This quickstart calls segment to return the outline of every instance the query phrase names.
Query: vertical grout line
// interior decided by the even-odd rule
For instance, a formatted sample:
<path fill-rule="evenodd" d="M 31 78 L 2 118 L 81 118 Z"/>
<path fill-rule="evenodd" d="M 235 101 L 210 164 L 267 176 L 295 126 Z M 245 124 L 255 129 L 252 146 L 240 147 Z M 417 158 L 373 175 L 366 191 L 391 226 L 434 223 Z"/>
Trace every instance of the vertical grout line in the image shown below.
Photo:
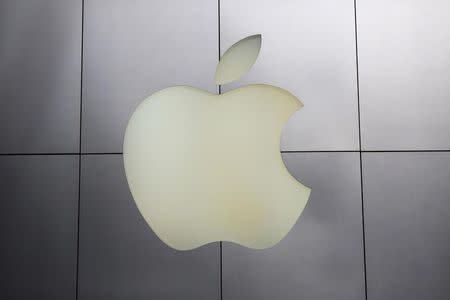
<path fill-rule="evenodd" d="M 81 162 L 82 158 L 81 154 L 82 153 L 78 154 L 78 169 L 79 167 L 78 174 L 78 196 L 77 217 L 77 242 L 76 269 L 76 284 L 75 299 L 78 300 L 78 296 L 79 276 L 79 250 L 80 230 L 80 209 L 81 189 Z"/>
<path fill-rule="evenodd" d="M 84 57 L 84 0 L 81 0 L 81 45 L 80 66 L 80 92 L 79 121 L 79 151 L 78 151 L 81 157 L 82 149 L 82 111 L 83 105 L 82 107 L 83 81 Z"/>
<path fill-rule="evenodd" d="M 359 76 L 359 60 L 358 41 L 357 20 L 357 13 L 356 8 L 357 10 L 356 1 L 358 0 L 354 0 L 354 23 L 355 45 L 355 51 L 356 73 L 356 85 L 357 97 L 358 119 L 358 130 L 359 148 L 359 152 L 362 152 L 361 131 L 360 100 Z"/>
<path fill-rule="evenodd" d="M 362 228 L 362 232 L 363 254 L 363 259 L 364 281 L 364 287 L 365 299 L 367 300 L 367 273 L 366 252 L 366 246 L 365 225 L 365 215 L 364 202 L 363 181 L 363 169 L 362 152 L 359 152 L 360 168 L 360 180 L 361 202 L 361 212 Z"/>
<path fill-rule="evenodd" d="M 223 249 L 222 245 L 222 241 L 219 242 L 220 248 L 219 247 L 220 255 L 220 300 L 224 299 L 223 298 L 223 261 L 222 257 L 223 257 L 222 253 Z"/>
<path fill-rule="evenodd" d="M 79 138 L 78 161 L 78 188 L 77 223 L 77 242 L 76 267 L 76 271 L 75 294 L 75 299 L 78 300 L 79 280 L 79 256 L 80 228 L 80 221 L 81 189 L 81 180 L 82 154 L 82 112 L 83 78 L 84 54 L 84 11 L 85 5 L 84 0 L 81 0 L 81 33 L 80 66 L 80 95 L 79 118 Z"/>
<path fill-rule="evenodd" d="M 218 61 L 220 61 L 221 55 L 221 33 L 221 29 L 220 22 L 221 24 L 220 11 L 220 0 L 218 0 Z M 218 93 L 221 94 L 221 85 L 218 85 Z"/>
<path fill-rule="evenodd" d="M 365 221 L 364 197 L 363 184 L 363 164 L 362 157 L 361 124 L 360 94 L 359 69 L 359 62 L 358 39 L 358 34 L 357 11 L 357 0 L 353 0 L 354 16 L 354 22 L 355 44 L 356 73 L 357 102 L 358 108 L 358 124 L 359 146 L 359 156 L 360 178 L 361 206 L 362 237 L 363 255 L 363 261 L 364 283 L 364 291 L 365 299 L 367 300 L 368 296 L 367 287 L 367 274 L 366 251 Z"/>
<path fill-rule="evenodd" d="M 223 253 L 222 255 L 223 248 L 223 244 L 221 240 L 219 243 L 220 263 L 219 267 L 220 271 L 220 300 L 223 300 Z M 217 8 L 218 22 L 218 61 L 220 61 L 221 55 L 221 31 L 220 4 L 220 0 L 218 0 L 217 4 L 218 10 Z M 220 96 L 221 92 L 221 85 L 218 85 L 218 93 Z"/>

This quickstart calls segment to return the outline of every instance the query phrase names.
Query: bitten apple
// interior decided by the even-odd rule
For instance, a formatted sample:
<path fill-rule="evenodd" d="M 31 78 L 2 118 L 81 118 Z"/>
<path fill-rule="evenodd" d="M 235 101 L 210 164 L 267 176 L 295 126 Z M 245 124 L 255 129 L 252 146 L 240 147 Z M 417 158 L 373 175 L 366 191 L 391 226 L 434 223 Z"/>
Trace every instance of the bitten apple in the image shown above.
<path fill-rule="evenodd" d="M 127 180 L 134 199 L 141 214 L 160 239 L 173 248 L 180 250 L 192 249 L 213 241 L 231 241 L 247 247 L 261 249 L 271 247 L 283 238 L 294 225 L 304 208 L 310 195 L 310 189 L 294 179 L 286 169 L 281 156 L 279 144 L 282 128 L 292 114 L 302 107 L 302 103 L 294 96 L 281 88 L 262 84 L 253 84 L 219 95 L 188 86 L 176 86 L 156 92 L 141 103 L 130 118 L 124 138 L 124 162 Z M 232 79 L 250 68 L 254 61 L 236 71 L 230 70 L 226 60 L 218 67 L 217 82 L 222 83 L 220 78 Z M 252 36 L 241 41 L 230 48 L 230 56 L 239 57 L 239 47 L 251 47 L 259 37 L 255 57 L 259 51 L 260 36 Z M 252 60 L 252 50 L 246 50 L 247 59 L 240 57 L 241 62 Z M 223 77 L 220 69 L 229 72 Z"/>

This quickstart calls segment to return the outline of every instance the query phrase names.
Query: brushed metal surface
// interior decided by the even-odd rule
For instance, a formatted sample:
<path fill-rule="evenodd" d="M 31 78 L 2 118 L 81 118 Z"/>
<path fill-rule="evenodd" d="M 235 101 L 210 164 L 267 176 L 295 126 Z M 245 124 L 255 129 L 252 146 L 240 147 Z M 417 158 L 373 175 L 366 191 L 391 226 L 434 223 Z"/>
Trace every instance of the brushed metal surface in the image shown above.
<path fill-rule="evenodd" d="M 269 299 L 324 299 L 354 299 L 360 300 L 364 298 L 363 258 L 361 212 L 361 196 L 359 172 L 359 153 L 290 153 L 283 155 L 285 164 L 293 176 L 312 188 L 311 198 L 298 222 L 284 240 L 272 248 L 261 251 L 252 250 L 229 243 L 223 244 L 223 299 Z"/>
<path fill-rule="evenodd" d="M 116 0 L 92 0 L 85 3 L 85 26 L 83 100 L 82 148 L 84 152 L 121 152 L 125 127 L 131 114 L 140 102 L 156 91 L 170 86 L 181 85 L 189 85 L 215 92 L 214 77 L 215 69 L 218 59 L 217 1 L 199 0 L 192 1 L 172 0 L 168 1 L 160 0 L 154 1 L 138 0 L 133 2 Z"/>
<path fill-rule="evenodd" d="M 445 0 L 428 1 L 412 0 L 391 1 L 387 0 L 362 0 L 357 2 L 361 116 L 362 144 L 364 150 L 409 150 L 450 149 L 450 83 L 450 20 L 447 13 L 450 9 L 450 2 Z"/>
<path fill-rule="evenodd" d="M 275 85 L 287 90 L 302 100 L 305 106 L 291 118 L 284 129 L 281 141 L 281 149 L 286 150 L 358 150 L 358 129 L 354 19 L 353 0 L 336 1 L 330 0 L 309 1 L 303 0 L 298 1 L 292 0 L 285 1 L 257 0 L 242 1 L 236 0 L 221 1 L 221 54 L 234 43 L 246 36 L 258 33 L 262 33 L 262 47 L 259 57 L 250 72 L 236 83 L 223 86 L 222 91 L 227 91 L 237 86 L 254 83 L 263 83 Z"/>
<path fill-rule="evenodd" d="M 0 156 L 0 236 L 1 240 L 0 255 L 0 298 L 11 300 L 34 299 L 75 300 L 77 249 L 77 214 L 78 192 L 78 156 L 46 156 L 40 155 L 24 156 L 17 156 Z"/>
<path fill-rule="evenodd" d="M 0 2 L 0 142 L 0 153 L 36 153 L 77 152 L 79 143 L 79 117 L 81 54 L 81 1 L 61 0 L 38 0 L 34 1 L 18 0 L 5 0 Z"/>
<path fill-rule="evenodd" d="M 367 269 L 368 299 L 381 300 L 408 299 L 412 300 L 431 299 L 450 299 L 450 293 L 450 221 L 450 153 L 368 153 L 363 155 L 363 177 L 364 187 Z"/>
<path fill-rule="evenodd" d="M 177 251 L 168 247 L 153 233 L 139 212 L 130 194 L 123 169 L 122 155 L 94 155 L 82 157 L 82 173 L 80 227 L 79 300 L 125 299 L 219 299 L 220 275 L 220 258 L 218 243 L 209 244 L 192 251 Z"/>

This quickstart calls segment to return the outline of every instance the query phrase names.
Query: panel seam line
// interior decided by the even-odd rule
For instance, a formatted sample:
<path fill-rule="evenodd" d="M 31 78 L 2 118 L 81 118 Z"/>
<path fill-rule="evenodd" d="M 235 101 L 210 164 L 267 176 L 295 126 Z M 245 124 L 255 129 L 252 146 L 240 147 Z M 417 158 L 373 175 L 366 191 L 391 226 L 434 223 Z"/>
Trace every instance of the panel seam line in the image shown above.
<path fill-rule="evenodd" d="M 367 300 L 368 296 L 367 287 L 367 273 L 366 250 L 366 243 L 365 220 L 364 195 L 363 184 L 363 171 L 362 144 L 361 121 L 361 114 L 360 95 L 359 60 L 358 38 L 357 7 L 357 0 L 353 0 L 354 18 L 354 26 L 355 48 L 355 56 L 356 78 L 356 85 L 358 116 L 358 126 L 359 156 L 360 182 L 361 204 L 361 216 L 362 236 L 363 258 L 363 263 L 364 295 L 366 300 Z"/>
<path fill-rule="evenodd" d="M 79 296 L 79 266 L 80 254 L 79 256 L 80 248 L 80 222 L 81 200 L 81 186 L 82 158 L 82 126 L 83 104 L 83 82 L 84 60 L 84 17 L 85 1 L 81 0 L 81 33 L 80 66 L 80 95 L 79 118 L 79 130 L 78 165 L 78 188 L 77 223 L 77 237 L 76 270 L 75 297 L 76 300 L 78 300 Z"/>

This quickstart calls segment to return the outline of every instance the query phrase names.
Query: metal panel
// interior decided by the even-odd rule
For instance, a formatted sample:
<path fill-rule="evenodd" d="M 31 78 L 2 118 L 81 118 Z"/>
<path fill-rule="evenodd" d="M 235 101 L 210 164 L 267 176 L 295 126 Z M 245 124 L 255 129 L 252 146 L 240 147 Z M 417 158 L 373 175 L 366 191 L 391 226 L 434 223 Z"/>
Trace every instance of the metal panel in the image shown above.
<path fill-rule="evenodd" d="M 450 185 L 450 153 L 372 153 L 363 155 L 363 172 L 365 211 L 368 299 L 381 300 L 407 299 L 411 300 L 434 299 L 450 299 L 450 293 Z"/>
<path fill-rule="evenodd" d="M 34 153 L 77 152 L 79 143 L 80 61 L 81 47 L 81 1 L 59 0 L 40 0 L 36 1 L 16 0 L 0 1 L 0 103 L 0 153 Z"/>
<path fill-rule="evenodd" d="M 56 300 L 65 299 L 75 300 L 77 241 L 78 165 L 78 156 L 48 156 L 35 155 L 31 156 L 0 156 L 0 189 L 1 193 L 0 210 L 0 235 L 1 239 L 0 256 L 0 299 L 52 299 Z"/>
<path fill-rule="evenodd" d="M 360 0 L 358 4 L 358 34 L 360 87 L 362 142 L 364 150 L 399 150 L 450 149 L 450 103 L 449 99 L 450 91 L 449 79 L 450 75 L 450 19 L 447 14 L 450 9 L 450 2 L 445 0 L 430 1 L 412 0 L 391 1 L 387 0 Z"/>
<path fill-rule="evenodd" d="M 170 248 L 157 238 L 138 211 L 127 186 L 121 155 L 95 155 L 82 157 L 82 184 L 80 222 L 79 300 L 127 299 L 218 299 L 220 283 L 220 257 L 218 243 L 210 244 L 194 250 L 180 252 Z"/>
<path fill-rule="evenodd" d="M 278 1 L 268 0 L 258 1 L 223 0 L 221 4 L 221 47 L 222 53 L 235 42 L 244 37 L 256 33 L 262 33 L 262 47 L 258 60 L 249 73 L 237 84 L 225 85 L 222 91 L 227 91 L 234 87 L 251 83 L 263 83 L 275 85 L 288 90 L 304 102 L 305 106 L 291 118 L 284 130 L 281 140 L 282 150 L 358 150 L 358 129 L 354 19 L 353 0 L 342 1 L 326 0 L 311 1 L 301 0 Z"/>
<path fill-rule="evenodd" d="M 359 160 L 359 153 L 290 153 L 284 155 L 284 161 L 292 175 L 312 189 L 311 199 L 300 219 L 285 239 L 272 248 L 260 251 L 252 250 L 228 243 L 223 244 L 223 300 L 256 299 L 318 299 L 322 300 L 335 299 L 363 299 L 364 293 L 363 260 Z"/>
<path fill-rule="evenodd" d="M 158 90 L 175 85 L 190 85 L 216 92 L 213 77 L 218 58 L 217 1 L 201 0 L 190 1 L 176 0 L 160 0 L 154 1 L 138 0 L 133 2 L 116 0 L 86 0 L 85 13 L 85 48 L 83 94 L 83 137 L 82 146 L 84 152 L 121 152 L 125 127 L 131 114 L 139 103 L 148 96 Z"/>

